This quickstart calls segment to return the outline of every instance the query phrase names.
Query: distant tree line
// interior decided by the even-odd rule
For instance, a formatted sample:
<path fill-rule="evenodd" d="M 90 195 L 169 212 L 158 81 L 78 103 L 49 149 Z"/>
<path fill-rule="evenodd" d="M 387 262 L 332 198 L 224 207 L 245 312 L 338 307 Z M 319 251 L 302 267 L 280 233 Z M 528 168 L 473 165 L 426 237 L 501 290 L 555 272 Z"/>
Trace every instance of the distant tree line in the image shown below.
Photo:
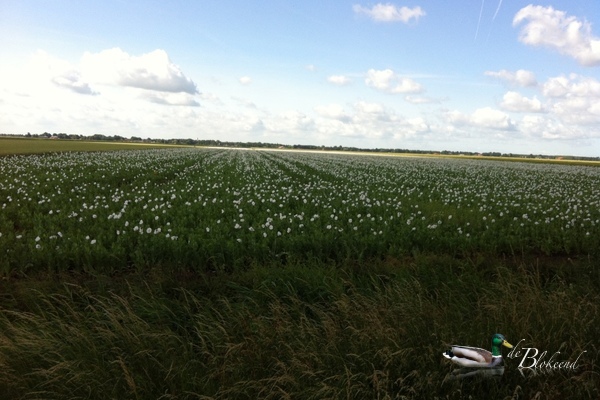
<path fill-rule="evenodd" d="M 148 143 L 180 145 L 211 147 L 238 148 L 259 148 L 282 149 L 314 150 L 329 151 L 364 152 L 374 152 L 420 154 L 429 154 L 474 156 L 517 158 L 546 159 L 582 160 L 583 161 L 600 161 L 600 157 L 541 155 L 543 154 L 519 154 L 495 152 L 483 152 L 483 153 L 463 151 L 452 151 L 446 150 L 442 151 L 420 150 L 397 148 L 362 148 L 343 146 L 305 145 L 299 144 L 289 145 L 285 145 L 277 143 L 225 141 L 210 139 L 160 139 L 144 138 L 133 136 L 127 138 L 117 135 L 108 136 L 101 134 L 95 134 L 90 136 L 86 136 L 78 134 L 56 133 L 45 132 L 41 134 L 33 134 L 29 133 L 22 135 L 0 133 L 1 136 L 36 138 L 71 140 L 81 140 Z"/>

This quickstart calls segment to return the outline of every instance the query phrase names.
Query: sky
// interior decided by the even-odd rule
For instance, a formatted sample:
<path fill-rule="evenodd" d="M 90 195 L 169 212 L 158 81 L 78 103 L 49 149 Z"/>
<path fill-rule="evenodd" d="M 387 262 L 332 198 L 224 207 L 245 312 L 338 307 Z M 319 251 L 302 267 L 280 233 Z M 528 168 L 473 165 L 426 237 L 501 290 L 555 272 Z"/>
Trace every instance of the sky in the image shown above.
<path fill-rule="evenodd" d="M 89 135 L 98 134 L 148 138 L 183 138 L 312 145 L 557 155 L 600 156 L 600 0 L 527 1 L 467 0 L 456 2 L 433 0 L 393 1 L 293 0 L 202 0 L 192 1 L 86 0 L 0 0 L 0 133 L 18 134 L 50 132 Z"/>

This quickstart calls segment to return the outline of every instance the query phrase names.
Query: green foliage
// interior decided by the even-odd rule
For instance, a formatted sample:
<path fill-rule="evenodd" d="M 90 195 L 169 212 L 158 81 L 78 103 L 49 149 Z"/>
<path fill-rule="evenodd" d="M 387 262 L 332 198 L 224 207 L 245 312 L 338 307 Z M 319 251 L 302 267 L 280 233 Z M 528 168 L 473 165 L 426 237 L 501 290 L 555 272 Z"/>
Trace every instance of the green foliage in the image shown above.
<path fill-rule="evenodd" d="M 456 160 L 198 149 L 160 150 L 54 154 L 0 158 L 0 393 L 7 398 L 272 399 L 375 398 L 599 398 L 598 346 L 600 310 L 600 169 L 586 167 Z M 523 338 L 531 345 L 572 359 L 585 350 L 578 370 L 522 377 L 516 369 L 517 360 L 507 359 L 507 373 L 499 380 L 448 380 L 453 369 L 440 354 L 452 343 L 488 347 L 490 334 L 501 332 L 514 344 Z"/>

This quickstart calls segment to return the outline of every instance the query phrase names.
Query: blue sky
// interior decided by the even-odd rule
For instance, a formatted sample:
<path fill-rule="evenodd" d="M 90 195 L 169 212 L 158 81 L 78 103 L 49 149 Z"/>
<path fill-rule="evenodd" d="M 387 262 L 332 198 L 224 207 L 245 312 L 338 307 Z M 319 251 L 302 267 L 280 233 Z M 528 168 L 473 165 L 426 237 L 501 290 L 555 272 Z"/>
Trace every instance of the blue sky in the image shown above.
<path fill-rule="evenodd" d="M 534 2 L 497 0 L 384 2 L 350 1 L 116 1 L 20 1 L 0 0 L 0 133 L 57 132 L 167 138 L 188 138 L 366 147 L 600 156 L 600 3 L 596 0 Z"/>

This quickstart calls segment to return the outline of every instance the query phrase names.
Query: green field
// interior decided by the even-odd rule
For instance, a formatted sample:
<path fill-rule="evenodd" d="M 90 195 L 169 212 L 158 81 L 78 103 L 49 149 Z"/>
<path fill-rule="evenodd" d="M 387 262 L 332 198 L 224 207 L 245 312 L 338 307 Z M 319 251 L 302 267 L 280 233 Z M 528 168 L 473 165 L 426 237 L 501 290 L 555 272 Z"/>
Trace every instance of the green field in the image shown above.
<path fill-rule="evenodd" d="M 11 398 L 196 398 L 212 399 L 435 398 L 597 398 L 600 394 L 598 343 L 600 332 L 600 171 L 598 167 L 431 157 L 379 157 L 364 155 L 187 148 L 125 151 L 69 152 L 0 158 L 0 392 Z M 453 343 L 489 348 L 492 333 L 503 333 L 512 344 L 523 343 L 557 356 L 557 361 L 573 361 L 584 351 L 575 370 L 518 371 L 519 359 L 507 357 L 505 374 L 497 379 L 450 379 L 455 368 L 440 354 Z"/>
<path fill-rule="evenodd" d="M 140 149 L 178 147 L 172 145 L 150 144 L 143 143 L 113 142 L 107 141 L 103 142 L 99 142 L 80 140 L 68 140 L 37 138 L 26 138 L 0 137 L 0 156 L 6 155 L 25 154 L 35 154 L 55 152 L 80 151 L 106 151 L 132 149 Z"/>

